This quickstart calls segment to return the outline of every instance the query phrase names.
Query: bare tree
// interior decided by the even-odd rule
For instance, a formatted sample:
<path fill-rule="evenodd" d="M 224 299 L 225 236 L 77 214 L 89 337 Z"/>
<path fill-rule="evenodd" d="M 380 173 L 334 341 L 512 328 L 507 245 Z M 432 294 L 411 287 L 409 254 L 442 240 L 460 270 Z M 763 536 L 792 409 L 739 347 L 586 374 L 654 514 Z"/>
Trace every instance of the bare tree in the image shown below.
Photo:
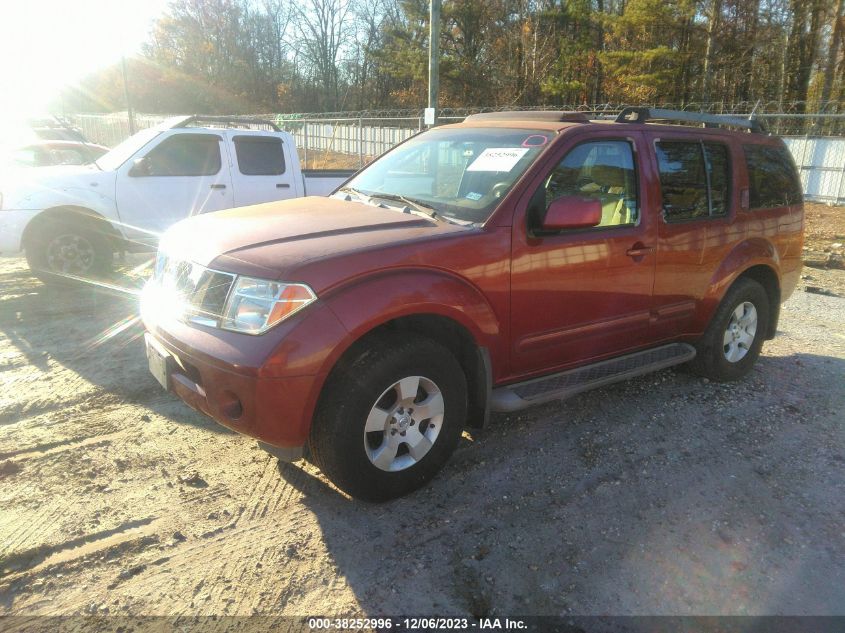
<path fill-rule="evenodd" d="M 322 89 L 324 102 L 315 104 L 315 109 L 334 110 L 338 108 L 340 101 L 339 71 L 340 53 L 349 42 L 353 25 L 350 16 L 353 6 L 352 0 L 302 0 L 294 5 L 296 13 L 296 23 L 300 39 L 300 50 L 311 69 L 313 79 Z"/>

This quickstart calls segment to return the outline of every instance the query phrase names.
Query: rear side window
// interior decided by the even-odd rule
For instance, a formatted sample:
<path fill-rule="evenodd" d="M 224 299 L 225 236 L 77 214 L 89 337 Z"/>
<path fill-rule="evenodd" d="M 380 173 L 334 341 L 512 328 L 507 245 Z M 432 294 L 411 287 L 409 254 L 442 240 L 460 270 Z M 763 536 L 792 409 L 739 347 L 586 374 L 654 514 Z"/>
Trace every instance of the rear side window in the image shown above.
<path fill-rule="evenodd" d="M 725 216 L 729 210 L 730 187 L 730 161 L 727 147 L 721 143 L 686 141 L 660 141 L 655 144 L 658 162 L 663 203 L 664 216 L 667 222 L 700 219 Z"/>
<path fill-rule="evenodd" d="M 219 143 L 220 137 L 215 135 L 193 134 L 180 134 L 166 139 L 147 154 L 148 176 L 203 176 L 217 174 L 221 168 L 221 159 Z"/>
<path fill-rule="evenodd" d="M 245 175 L 279 175 L 285 173 L 285 163 L 281 139 L 275 137 L 257 136 L 235 136 L 234 141 L 239 171 Z"/>
<path fill-rule="evenodd" d="M 743 145 L 747 166 L 749 181 L 749 205 L 751 210 L 786 206 L 799 203 L 802 199 L 802 188 L 788 150 L 781 146 Z"/>

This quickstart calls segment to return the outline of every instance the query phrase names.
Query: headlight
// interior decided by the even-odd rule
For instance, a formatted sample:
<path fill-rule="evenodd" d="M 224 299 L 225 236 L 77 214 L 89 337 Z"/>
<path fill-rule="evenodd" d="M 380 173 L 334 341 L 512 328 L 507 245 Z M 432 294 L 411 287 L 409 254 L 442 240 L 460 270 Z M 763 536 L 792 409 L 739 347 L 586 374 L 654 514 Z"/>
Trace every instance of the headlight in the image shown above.
<path fill-rule="evenodd" d="M 228 298 L 220 324 L 223 329 L 256 335 L 261 334 L 280 322 L 289 317 L 317 299 L 316 294 L 306 285 L 302 284 L 277 282 L 240 276 L 236 280 Z"/>

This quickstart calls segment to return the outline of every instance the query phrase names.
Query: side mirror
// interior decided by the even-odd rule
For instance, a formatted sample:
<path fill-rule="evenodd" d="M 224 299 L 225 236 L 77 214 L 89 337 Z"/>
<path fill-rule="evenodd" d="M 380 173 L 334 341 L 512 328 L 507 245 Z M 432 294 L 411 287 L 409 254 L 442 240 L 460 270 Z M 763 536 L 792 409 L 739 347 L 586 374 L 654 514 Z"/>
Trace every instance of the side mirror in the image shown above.
<path fill-rule="evenodd" d="M 542 226 L 542 230 L 554 231 L 593 227 L 600 224 L 602 217 L 602 205 L 598 199 L 586 198 L 575 196 L 564 196 L 554 200 L 548 207 Z"/>
<path fill-rule="evenodd" d="M 151 168 L 149 160 L 145 157 L 134 159 L 132 167 L 127 174 L 131 177 L 145 177 L 151 175 Z"/>

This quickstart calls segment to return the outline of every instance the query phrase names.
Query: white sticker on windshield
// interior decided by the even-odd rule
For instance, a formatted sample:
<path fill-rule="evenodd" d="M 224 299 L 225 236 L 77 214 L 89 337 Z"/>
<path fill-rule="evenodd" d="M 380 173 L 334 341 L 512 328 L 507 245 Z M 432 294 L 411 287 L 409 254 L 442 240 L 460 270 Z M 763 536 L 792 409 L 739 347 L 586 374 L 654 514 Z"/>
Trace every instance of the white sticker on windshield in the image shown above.
<path fill-rule="evenodd" d="M 529 150 L 529 148 L 486 148 L 467 169 L 467 171 L 496 172 L 509 172 L 516 164 Z"/>

